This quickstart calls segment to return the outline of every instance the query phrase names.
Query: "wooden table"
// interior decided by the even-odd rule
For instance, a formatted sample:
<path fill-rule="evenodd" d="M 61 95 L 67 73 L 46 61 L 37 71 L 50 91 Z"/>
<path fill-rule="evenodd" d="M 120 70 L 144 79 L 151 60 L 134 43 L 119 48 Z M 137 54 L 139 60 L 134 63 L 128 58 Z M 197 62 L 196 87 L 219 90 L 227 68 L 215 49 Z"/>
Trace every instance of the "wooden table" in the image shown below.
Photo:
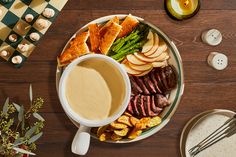
<path fill-rule="evenodd" d="M 39 146 L 36 153 L 41 157 L 53 156 L 58 157 L 67 156 L 65 157 L 73 156 L 70 146 L 74 135 L 77 129 L 66 116 L 63 111 L 58 99 L 55 84 L 55 80 L 56 58 L 59 54 L 67 41 L 75 31 L 88 22 L 102 16 L 113 14 L 126 13 L 130 13 L 139 16 L 161 28 L 176 44 L 181 54 L 183 60 L 185 76 L 185 91 L 181 102 L 175 114 L 168 125 L 158 133 L 147 139 L 136 143 L 122 145 L 102 143 L 92 139 L 90 151 L 87 156 L 105 157 L 109 156 L 116 157 L 135 157 L 139 156 L 158 157 L 173 157 L 180 156 L 179 149 L 179 143 L 181 131 L 188 120 L 195 115 L 203 111 L 211 109 L 220 108 L 235 110 L 236 94 L 236 7 L 236 0 L 202 0 L 201 10 L 198 15 L 191 19 L 183 22 L 173 21 L 168 17 L 163 9 L 163 1 L 157 0 L 69 0 L 64 9 L 29 59 L 21 69 L 16 69 L 1 60 L 0 63 L 0 102 L 2 105 L 8 95 L 12 100 L 26 105 L 28 101 L 28 87 L 31 82 L 33 85 L 34 95 L 42 96 L 45 100 L 45 105 L 42 111 L 46 121 L 46 126 L 44 130 L 44 135 L 39 142 Z M 229 58 L 229 65 L 227 69 L 223 71 L 216 71 L 209 67 L 205 61 L 210 51 L 215 51 L 224 52 Z M 218 28 L 223 34 L 223 40 L 222 44 L 216 47 L 211 47 L 202 43 L 200 39 L 201 32 L 210 28 Z"/>

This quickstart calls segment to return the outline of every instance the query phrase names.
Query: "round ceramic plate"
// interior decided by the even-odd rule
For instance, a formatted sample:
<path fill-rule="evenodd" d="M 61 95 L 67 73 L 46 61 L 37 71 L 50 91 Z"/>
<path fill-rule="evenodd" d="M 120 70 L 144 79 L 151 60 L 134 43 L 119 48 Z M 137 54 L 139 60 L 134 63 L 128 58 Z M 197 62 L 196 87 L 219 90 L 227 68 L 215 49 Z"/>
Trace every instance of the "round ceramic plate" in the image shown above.
<path fill-rule="evenodd" d="M 171 104 L 170 106 L 166 107 L 160 116 L 162 117 L 162 123 L 159 125 L 148 130 L 144 132 L 138 137 L 132 140 L 126 139 L 118 141 L 107 141 L 105 142 L 120 143 L 126 143 L 138 141 L 146 138 L 154 134 L 163 128 L 169 121 L 173 115 L 176 110 L 179 103 L 184 90 L 184 82 L 183 67 L 181 58 L 179 52 L 174 43 L 170 40 L 168 36 L 164 33 L 157 27 L 148 22 L 147 22 L 143 19 L 139 17 L 133 16 L 138 19 L 140 23 L 144 23 L 150 26 L 159 36 L 161 38 L 165 41 L 168 46 L 170 58 L 168 62 L 175 67 L 178 73 L 178 84 L 176 88 L 177 89 L 172 90 L 170 94 L 168 99 Z M 120 19 L 124 19 L 127 15 L 121 14 L 117 15 L 112 15 L 99 18 L 87 24 L 76 32 L 67 43 L 62 52 L 68 47 L 70 41 L 78 34 L 87 30 L 88 25 L 92 23 L 96 23 L 101 24 L 106 22 L 116 16 Z M 57 67 L 56 76 L 56 85 L 58 91 L 58 86 L 61 75 L 63 71 L 63 68 Z M 72 121 L 75 125 L 79 127 L 79 124 L 76 124 L 72 119 Z M 95 137 L 96 139 L 96 136 L 92 136 Z"/>
<path fill-rule="evenodd" d="M 184 157 L 190 157 L 190 155 L 188 152 L 189 148 L 190 149 L 201 141 L 209 135 L 218 128 L 226 121 L 231 118 L 235 115 L 235 112 L 233 112 L 228 110 L 218 109 L 214 109 L 216 110 L 212 110 L 201 113 L 191 119 L 185 126 L 182 132 L 180 142 L 180 148 L 181 156 Z M 224 139 L 203 151 L 199 153 L 196 157 L 220 157 L 224 156 L 227 157 L 231 157 L 231 155 L 236 153 L 235 148 L 231 146 L 236 145 L 236 135 L 232 136 Z"/>

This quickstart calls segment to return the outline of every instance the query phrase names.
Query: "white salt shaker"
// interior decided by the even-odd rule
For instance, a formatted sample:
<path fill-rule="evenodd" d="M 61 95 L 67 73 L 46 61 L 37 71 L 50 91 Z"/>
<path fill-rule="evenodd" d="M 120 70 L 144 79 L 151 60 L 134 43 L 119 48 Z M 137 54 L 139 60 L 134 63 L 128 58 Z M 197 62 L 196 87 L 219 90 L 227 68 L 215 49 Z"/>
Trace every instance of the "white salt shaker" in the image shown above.
<path fill-rule="evenodd" d="M 222 40 L 222 35 L 220 31 L 216 29 L 212 29 L 208 30 L 204 32 L 203 32 L 201 37 L 203 42 L 207 44 L 212 46 L 216 46 L 220 44 Z"/>

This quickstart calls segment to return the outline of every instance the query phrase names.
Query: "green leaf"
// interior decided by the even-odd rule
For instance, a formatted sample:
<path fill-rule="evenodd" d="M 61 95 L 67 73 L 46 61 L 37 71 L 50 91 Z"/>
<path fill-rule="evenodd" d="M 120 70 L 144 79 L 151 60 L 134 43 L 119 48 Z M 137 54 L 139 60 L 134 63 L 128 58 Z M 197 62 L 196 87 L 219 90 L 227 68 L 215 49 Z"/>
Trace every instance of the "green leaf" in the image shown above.
<path fill-rule="evenodd" d="M 29 139 L 28 144 L 30 144 L 38 140 L 43 134 L 41 131 L 40 133 L 34 136 Z"/>
<path fill-rule="evenodd" d="M 13 149 L 18 152 L 24 154 L 33 155 L 37 155 L 33 153 L 20 148 L 14 147 Z"/>
<path fill-rule="evenodd" d="M 33 116 L 40 121 L 45 121 L 45 119 L 39 114 L 35 112 L 34 111 Z"/>
<path fill-rule="evenodd" d="M 33 95 L 32 88 L 32 84 L 30 84 L 29 91 L 29 96 L 31 104 L 32 104 L 33 100 Z"/>
<path fill-rule="evenodd" d="M 22 120 L 21 127 L 22 132 L 25 128 L 25 120 L 24 115 Z"/>
<path fill-rule="evenodd" d="M 19 107 L 21 106 L 13 102 L 13 104 L 17 111 L 19 112 L 21 107 Z"/>
<path fill-rule="evenodd" d="M 27 141 L 22 141 L 22 142 L 15 144 L 14 143 L 14 147 L 16 147 L 25 143 Z"/>
<path fill-rule="evenodd" d="M 37 128 L 37 126 L 32 126 L 34 127 L 30 127 L 32 128 L 30 129 L 26 132 L 25 137 L 28 138 L 32 136 L 35 132 Z"/>
<path fill-rule="evenodd" d="M 7 98 L 4 104 L 3 109 L 3 114 L 7 114 L 9 102 L 9 98 Z"/>
<path fill-rule="evenodd" d="M 21 106 L 18 114 L 18 120 L 21 122 L 23 120 L 24 114 L 24 108 L 25 107 Z"/>
<path fill-rule="evenodd" d="M 17 138 L 13 144 L 15 146 L 20 145 L 24 143 L 25 143 L 24 139 L 20 137 L 18 139 Z"/>

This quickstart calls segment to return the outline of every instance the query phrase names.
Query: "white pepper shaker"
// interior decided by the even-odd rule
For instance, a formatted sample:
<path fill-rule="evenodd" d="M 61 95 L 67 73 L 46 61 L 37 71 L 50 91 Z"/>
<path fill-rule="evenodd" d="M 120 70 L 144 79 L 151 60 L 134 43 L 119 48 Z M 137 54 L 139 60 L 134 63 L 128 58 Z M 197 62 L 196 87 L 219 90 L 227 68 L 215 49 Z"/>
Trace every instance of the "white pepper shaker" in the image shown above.
<path fill-rule="evenodd" d="M 228 65 L 228 58 L 225 54 L 217 52 L 211 52 L 209 55 L 207 60 L 209 65 L 215 69 L 217 70 L 221 70 L 225 69 Z"/>

